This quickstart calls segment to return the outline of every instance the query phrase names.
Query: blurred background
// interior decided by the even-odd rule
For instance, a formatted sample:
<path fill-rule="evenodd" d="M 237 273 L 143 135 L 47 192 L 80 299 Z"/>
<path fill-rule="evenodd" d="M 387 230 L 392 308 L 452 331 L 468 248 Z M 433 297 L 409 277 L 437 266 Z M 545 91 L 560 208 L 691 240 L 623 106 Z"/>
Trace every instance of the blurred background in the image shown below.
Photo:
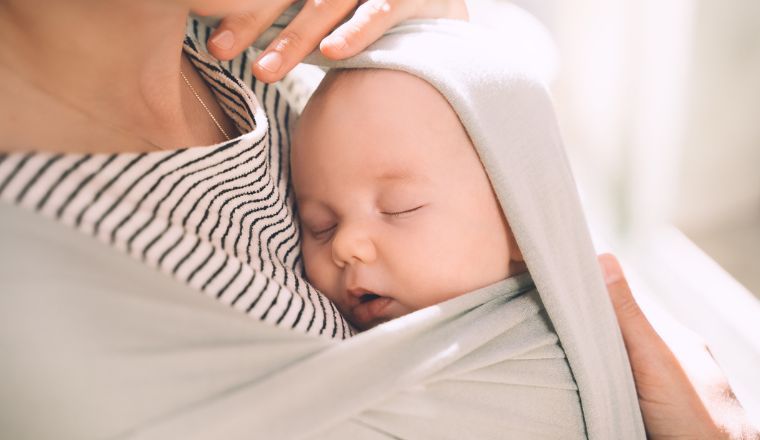
<path fill-rule="evenodd" d="M 518 13 L 517 6 L 530 13 L 541 23 L 553 41 L 553 46 L 538 38 L 536 52 L 549 73 L 560 124 L 599 251 L 611 250 L 620 257 L 639 297 L 663 309 L 706 340 L 756 424 L 760 424 L 760 176 L 760 2 L 756 0 L 732 0 L 724 3 L 707 0 L 563 0 L 469 0 L 472 21 L 497 29 L 505 23 L 499 16 Z"/>

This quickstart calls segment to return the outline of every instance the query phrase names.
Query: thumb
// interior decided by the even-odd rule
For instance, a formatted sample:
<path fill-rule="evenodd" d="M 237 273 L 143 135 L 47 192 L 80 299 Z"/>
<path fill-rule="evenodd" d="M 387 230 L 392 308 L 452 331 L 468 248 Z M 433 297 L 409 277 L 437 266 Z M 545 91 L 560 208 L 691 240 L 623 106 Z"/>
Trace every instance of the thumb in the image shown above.
<path fill-rule="evenodd" d="M 617 259 L 612 254 L 603 254 L 598 257 L 609 295 L 615 311 L 629 358 L 646 427 L 650 438 L 751 438 L 758 432 L 748 424 L 746 416 L 719 367 L 704 348 L 693 342 L 695 336 L 679 337 L 678 345 L 687 348 L 678 358 L 660 336 L 643 313 L 633 296 Z M 691 374 L 685 371 L 679 358 L 685 359 Z M 714 419 L 706 405 L 714 406 Z"/>
<path fill-rule="evenodd" d="M 598 257 L 598 261 L 603 272 L 606 285 L 625 343 L 630 355 L 634 356 L 643 348 L 657 347 L 665 344 L 644 314 L 633 296 L 618 260 L 611 254 L 603 254 Z"/>

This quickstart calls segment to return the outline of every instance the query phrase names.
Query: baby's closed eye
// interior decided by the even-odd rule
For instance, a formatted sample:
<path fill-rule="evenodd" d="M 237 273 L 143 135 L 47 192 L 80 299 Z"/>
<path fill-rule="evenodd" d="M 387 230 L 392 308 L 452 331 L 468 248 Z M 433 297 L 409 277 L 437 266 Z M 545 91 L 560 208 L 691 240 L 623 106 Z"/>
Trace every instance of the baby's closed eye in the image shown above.
<path fill-rule="evenodd" d="M 394 218 L 399 218 L 408 217 L 426 207 L 429 203 L 429 196 L 425 190 L 420 188 L 419 185 L 410 185 L 390 185 L 378 194 L 375 204 L 377 212 L 384 216 Z"/>
<path fill-rule="evenodd" d="M 321 228 L 309 228 L 310 234 L 317 240 L 326 238 L 334 231 L 338 224 L 333 224 L 333 225 Z"/>
<path fill-rule="evenodd" d="M 413 213 L 418 211 L 426 206 L 427 205 L 423 204 L 416 206 L 406 209 L 401 209 L 397 208 L 392 210 L 387 210 L 381 211 L 381 215 L 382 214 L 389 216 L 398 218 L 405 217 Z"/>
<path fill-rule="evenodd" d="M 337 225 L 337 222 L 333 215 L 331 215 L 321 210 L 308 208 L 302 210 L 299 214 L 301 225 L 304 231 L 316 239 L 320 239 L 331 233 Z"/>

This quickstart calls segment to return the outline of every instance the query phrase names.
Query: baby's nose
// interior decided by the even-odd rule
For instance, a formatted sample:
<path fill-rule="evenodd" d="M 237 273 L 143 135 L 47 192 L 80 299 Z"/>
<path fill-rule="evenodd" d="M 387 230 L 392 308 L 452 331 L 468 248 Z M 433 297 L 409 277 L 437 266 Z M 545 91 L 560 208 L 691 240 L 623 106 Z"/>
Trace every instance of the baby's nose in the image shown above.
<path fill-rule="evenodd" d="M 368 264 L 372 262 L 376 259 L 376 251 L 375 246 L 369 235 L 363 228 L 354 226 L 340 226 L 336 232 L 332 242 L 332 256 L 333 260 L 338 267 L 343 268 L 347 265 L 358 263 Z"/>

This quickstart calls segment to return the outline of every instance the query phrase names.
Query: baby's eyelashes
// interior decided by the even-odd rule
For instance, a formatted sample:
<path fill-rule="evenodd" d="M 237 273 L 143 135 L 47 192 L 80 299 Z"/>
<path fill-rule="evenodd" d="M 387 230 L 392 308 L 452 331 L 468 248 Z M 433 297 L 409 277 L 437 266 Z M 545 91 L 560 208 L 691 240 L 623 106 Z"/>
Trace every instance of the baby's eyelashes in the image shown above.
<path fill-rule="evenodd" d="M 310 221 L 302 219 L 302 225 L 304 229 L 309 235 L 312 238 L 317 241 L 326 242 L 332 237 L 342 222 L 335 222 L 327 223 L 323 221 Z M 398 218 L 405 218 L 427 206 L 427 204 L 422 204 L 406 209 L 384 210 L 376 211 L 381 215 L 385 217 Z"/>
<path fill-rule="evenodd" d="M 381 212 L 381 214 L 386 215 L 393 217 L 399 218 L 400 217 L 404 217 L 417 211 L 426 206 L 427 205 L 420 205 L 413 208 L 404 210 L 394 211 L 387 211 Z"/>
<path fill-rule="evenodd" d="M 316 230 L 310 229 L 309 230 L 311 234 L 315 239 L 319 240 L 328 238 L 331 233 L 336 229 L 337 225 L 333 225 L 329 227 Z"/>
<path fill-rule="evenodd" d="M 322 209 L 314 209 L 310 206 L 309 208 L 303 209 L 299 212 L 300 225 L 306 234 L 314 239 L 319 240 L 329 235 L 337 226 L 338 222 L 334 215 L 330 214 Z"/>

